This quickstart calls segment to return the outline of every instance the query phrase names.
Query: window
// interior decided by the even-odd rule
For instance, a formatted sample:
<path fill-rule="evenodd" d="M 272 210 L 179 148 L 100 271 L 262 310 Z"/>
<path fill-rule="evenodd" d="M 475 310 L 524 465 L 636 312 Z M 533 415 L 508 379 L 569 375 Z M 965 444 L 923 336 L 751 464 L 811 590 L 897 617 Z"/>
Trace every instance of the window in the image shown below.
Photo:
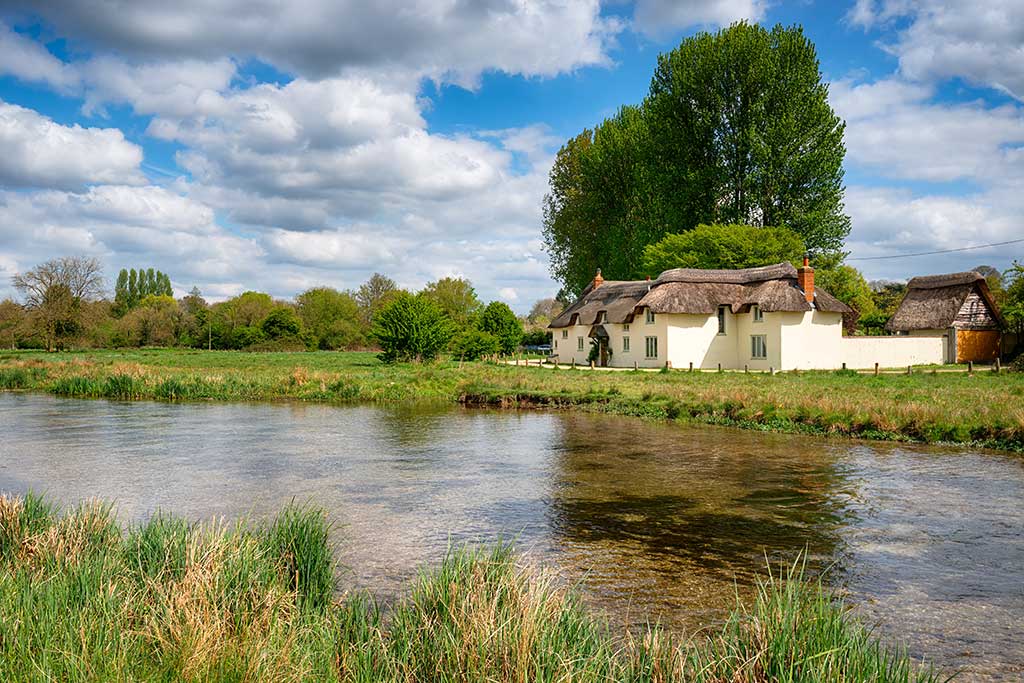
<path fill-rule="evenodd" d="M 584 339 L 582 336 L 578 337 L 578 350 L 580 351 L 584 350 Z"/>
<path fill-rule="evenodd" d="M 717 311 L 718 325 L 718 334 L 722 335 L 726 334 L 726 306 L 719 306 Z"/>
<path fill-rule="evenodd" d="M 767 355 L 766 340 L 765 335 L 751 335 L 751 359 L 766 359 Z"/>
<path fill-rule="evenodd" d="M 630 339 L 628 336 L 624 336 L 622 342 L 622 352 L 630 352 Z"/>
<path fill-rule="evenodd" d="M 645 320 L 646 324 L 653 324 L 655 321 L 655 315 L 651 309 L 647 308 L 646 311 L 646 315 Z"/>
<path fill-rule="evenodd" d="M 562 332 L 562 338 L 567 340 L 569 333 L 567 329 L 563 329 Z"/>
<path fill-rule="evenodd" d="M 553 349 L 556 350 L 557 350 L 558 346 L 558 342 L 559 341 L 555 340 L 553 342 Z"/>
<path fill-rule="evenodd" d="M 657 358 L 658 354 L 658 339 L 654 336 L 649 336 L 645 338 L 646 346 L 646 357 L 650 359 L 653 358 Z"/>
<path fill-rule="evenodd" d="M 763 313 L 758 305 L 755 305 L 752 307 L 753 319 L 754 322 L 763 322 Z"/>
<path fill-rule="evenodd" d="M 604 311 L 599 314 L 599 318 L 598 322 L 601 324 L 607 323 L 607 315 Z"/>
<path fill-rule="evenodd" d="M 624 324 L 623 326 L 623 330 L 624 332 L 628 332 L 630 328 L 630 325 L 628 324 Z"/>

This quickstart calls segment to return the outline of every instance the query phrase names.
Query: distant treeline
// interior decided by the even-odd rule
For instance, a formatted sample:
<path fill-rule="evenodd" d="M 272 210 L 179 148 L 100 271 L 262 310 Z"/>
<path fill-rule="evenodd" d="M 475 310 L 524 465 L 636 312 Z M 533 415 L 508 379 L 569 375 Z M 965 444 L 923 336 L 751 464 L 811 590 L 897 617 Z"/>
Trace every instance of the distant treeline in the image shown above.
<path fill-rule="evenodd" d="M 101 264 L 94 259 L 67 257 L 47 262 L 14 277 L 14 286 L 23 296 L 23 301 L 0 301 L 0 346 L 11 348 L 99 348 L 159 346 L 249 350 L 329 350 L 382 348 L 382 339 L 395 339 L 395 330 L 383 329 L 378 317 L 391 306 L 391 319 L 401 328 L 411 315 L 428 315 L 435 321 L 434 338 L 423 347 L 424 340 L 399 340 L 400 344 L 412 343 L 411 351 L 391 350 L 394 358 L 429 357 L 446 352 L 466 359 L 497 353 L 513 353 L 522 344 L 540 344 L 548 341 L 547 324 L 562 308 L 554 299 L 539 300 L 529 315 L 520 319 L 502 302 L 482 303 L 469 280 L 449 277 L 432 282 L 416 293 L 402 291 L 393 280 L 377 272 L 355 290 L 340 291 L 329 287 L 312 287 L 290 300 L 276 299 L 264 292 L 248 291 L 219 303 L 209 303 L 195 286 L 187 295 L 175 300 L 169 275 L 153 268 L 123 269 L 118 273 L 112 299 L 104 288 Z"/>

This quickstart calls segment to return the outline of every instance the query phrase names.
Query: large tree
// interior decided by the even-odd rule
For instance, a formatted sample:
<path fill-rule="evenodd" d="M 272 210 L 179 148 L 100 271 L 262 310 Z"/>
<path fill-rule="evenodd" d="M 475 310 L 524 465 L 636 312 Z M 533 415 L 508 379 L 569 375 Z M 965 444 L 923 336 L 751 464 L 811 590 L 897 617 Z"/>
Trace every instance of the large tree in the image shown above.
<path fill-rule="evenodd" d="M 82 257 L 65 257 L 48 261 L 31 270 L 17 274 L 12 279 L 13 286 L 23 295 L 25 308 L 29 310 L 36 329 L 43 337 L 48 349 L 52 350 L 63 346 L 65 342 L 79 331 L 83 304 L 97 299 L 103 294 L 103 279 L 101 267 L 97 259 Z"/>
<path fill-rule="evenodd" d="M 396 283 L 391 279 L 379 273 L 374 273 L 367 281 L 359 287 L 355 295 L 363 322 L 367 324 L 372 322 L 376 313 L 398 290 Z"/>
<path fill-rule="evenodd" d="M 428 283 L 421 292 L 422 296 L 436 304 L 455 323 L 460 326 L 466 325 L 470 318 L 482 308 L 482 304 L 477 297 L 471 282 L 464 278 L 445 277 L 433 282 Z"/>
<path fill-rule="evenodd" d="M 511 354 L 515 352 L 521 342 L 523 334 L 522 324 L 508 305 L 501 302 L 492 302 L 483 310 L 477 327 L 482 331 L 491 334 L 498 340 L 500 351 L 504 354 Z"/>
<path fill-rule="evenodd" d="M 549 177 L 549 192 L 544 201 L 544 236 L 553 275 L 573 294 L 578 294 L 599 267 L 612 280 L 640 276 L 643 248 L 670 233 L 686 232 L 700 224 L 741 224 L 788 227 L 799 234 L 812 255 L 838 251 L 851 227 L 842 205 L 843 123 L 829 106 L 814 47 L 799 28 L 772 28 L 739 23 L 715 34 L 704 33 L 685 39 L 677 49 L 661 56 L 646 99 L 640 107 L 627 107 L 592 131 L 584 131 L 560 149 Z"/>
<path fill-rule="evenodd" d="M 454 326 L 445 314 L 432 302 L 422 296 L 414 295 L 404 291 L 398 291 L 391 294 L 375 315 L 372 335 L 382 348 L 382 353 L 378 356 L 385 362 L 432 360 L 447 347 L 454 333 Z"/>

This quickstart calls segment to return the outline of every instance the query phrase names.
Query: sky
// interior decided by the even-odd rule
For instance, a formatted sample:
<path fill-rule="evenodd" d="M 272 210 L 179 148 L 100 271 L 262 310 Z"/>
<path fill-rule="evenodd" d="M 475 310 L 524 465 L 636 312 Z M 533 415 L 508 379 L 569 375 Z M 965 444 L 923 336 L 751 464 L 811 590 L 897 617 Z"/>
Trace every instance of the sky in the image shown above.
<path fill-rule="evenodd" d="M 15 296 L 10 277 L 54 256 L 82 255 L 100 258 L 110 283 L 122 267 L 154 267 L 168 273 L 178 296 L 196 286 L 212 301 L 254 289 L 287 299 L 313 285 L 354 288 L 378 270 L 411 290 L 446 276 L 469 277 L 482 300 L 504 300 L 520 313 L 557 290 L 541 240 L 541 205 L 553 156 L 564 140 L 645 96 L 658 55 L 699 31 L 712 31 L 738 20 L 800 26 L 815 43 L 834 109 L 846 120 L 845 207 L 853 226 L 845 249 L 868 279 L 894 279 L 1024 261 L 1024 243 L 934 256 L 876 258 L 1024 239 L 1024 2 L 952 0 L 616 0 L 261 0 L 64 0 L 60 3 L 0 0 L 0 297 Z"/>

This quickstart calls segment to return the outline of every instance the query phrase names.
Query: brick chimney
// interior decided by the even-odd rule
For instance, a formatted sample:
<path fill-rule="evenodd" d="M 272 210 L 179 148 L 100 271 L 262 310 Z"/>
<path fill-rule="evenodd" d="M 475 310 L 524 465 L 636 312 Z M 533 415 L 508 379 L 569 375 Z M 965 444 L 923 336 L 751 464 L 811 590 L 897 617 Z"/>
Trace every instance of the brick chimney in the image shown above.
<path fill-rule="evenodd" d="M 798 285 L 804 293 L 807 302 L 814 302 L 814 269 L 809 266 L 809 258 L 805 255 L 803 259 L 803 266 L 797 270 L 797 277 Z"/>
<path fill-rule="evenodd" d="M 604 278 L 602 276 L 600 267 L 598 268 L 595 276 L 592 282 L 592 289 L 596 289 L 604 282 Z"/>

